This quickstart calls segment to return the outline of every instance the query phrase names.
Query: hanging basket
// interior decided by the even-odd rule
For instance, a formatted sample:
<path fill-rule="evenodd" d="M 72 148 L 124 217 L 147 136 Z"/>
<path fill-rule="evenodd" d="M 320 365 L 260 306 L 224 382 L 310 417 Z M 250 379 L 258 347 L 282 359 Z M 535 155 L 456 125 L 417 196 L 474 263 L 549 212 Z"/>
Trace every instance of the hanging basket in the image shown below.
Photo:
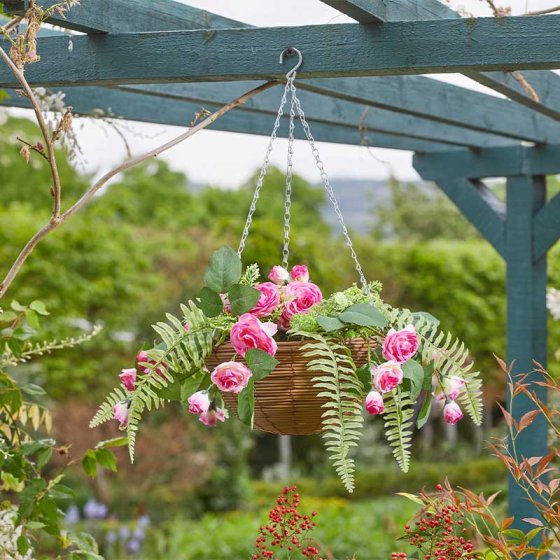
<path fill-rule="evenodd" d="M 321 390 L 313 386 L 312 379 L 320 374 L 308 370 L 307 365 L 310 358 L 304 356 L 303 347 L 308 341 L 278 341 L 278 350 L 275 356 L 279 363 L 271 374 L 264 380 L 255 383 L 255 408 L 254 423 L 255 427 L 265 432 L 283 435 L 310 435 L 320 433 L 322 429 L 321 417 L 324 411 L 322 407 L 327 401 L 317 396 Z M 367 361 L 368 349 L 367 341 L 363 339 L 352 339 L 345 344 L 350 350 L 355 363 L 360 366 Z M 212 369 L 220 363 L 231 359 L 235 351 L 230 343 L 225 343 L 218 347 L 207 361 L 208 368 Z M 231 393 L 222 393 L 228 408 L 237 414 L 237 396 Z"/>

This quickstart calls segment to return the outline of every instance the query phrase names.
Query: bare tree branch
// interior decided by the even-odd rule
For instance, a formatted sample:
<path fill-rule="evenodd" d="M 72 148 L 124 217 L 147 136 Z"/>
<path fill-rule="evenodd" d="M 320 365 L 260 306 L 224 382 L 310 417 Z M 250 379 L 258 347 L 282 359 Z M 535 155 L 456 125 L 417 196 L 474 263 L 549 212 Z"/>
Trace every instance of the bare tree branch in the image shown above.
<path fill-rule="evenodd" d="M 560 11 L 560 5 L 557 5 L 557 6 L 545 9 L 535 11 L 531 11 L 524 14 L 524 15 L 529 16 L 535 16 L 544 15 L 555 12 Z"/>
<path fill-rule="evenodd" d="M 61 214 L 55 215 L 54 210 L 50 221 L 39 230 L 35 234 L 22 249 L 0 286 L 0 298 L 3 297 L 23 265 L 33 250 L 41 240 L 85 206 L 107 183 L 111 179 L 120 173 L 152 158 L 156 157 L 177 145 L 213 123 L 224 114 L 244 103 L 249 99 L 258 94 L 277 85 L 278 81 L 269 81 L 247 92 L 216 111 L 194 126 L 170 141 L 145 153 L 124 162 L 105 174 L 88 189 L 70 208 Z M 18 79 L 28 94 L 32 103 L 37 103 L 31 89 L 27 83 L 23 74 L 10 60 L 10 68 L 15 72 Z"/>

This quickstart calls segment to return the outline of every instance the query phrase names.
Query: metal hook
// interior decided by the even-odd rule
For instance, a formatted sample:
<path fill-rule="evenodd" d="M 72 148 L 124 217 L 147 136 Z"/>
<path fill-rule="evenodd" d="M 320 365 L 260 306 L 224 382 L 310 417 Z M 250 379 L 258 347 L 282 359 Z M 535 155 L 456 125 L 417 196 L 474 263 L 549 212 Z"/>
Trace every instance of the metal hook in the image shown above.
<path fill-rule="evenodd" d="M 303 59 L 302 53 L 295 47 L 288 47 L 281 52 L 279 59 L 279 63 L 283 65 L 284 56 L 292 56 L 295 54 L 297 54 L 299 58 L 298 62 L 286 75 L 287 80 L 294 77 L 297 71 L 300 67 L 302 65 Z"/>

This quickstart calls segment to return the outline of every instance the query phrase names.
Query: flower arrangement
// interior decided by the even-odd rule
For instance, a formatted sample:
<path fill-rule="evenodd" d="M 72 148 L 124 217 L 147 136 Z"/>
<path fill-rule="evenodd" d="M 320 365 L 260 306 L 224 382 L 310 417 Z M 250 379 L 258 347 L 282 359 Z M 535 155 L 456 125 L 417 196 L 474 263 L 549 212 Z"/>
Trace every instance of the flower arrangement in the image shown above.
<path fill-rule="evenodd" d="M 444 402 L 443 415 L 445 421 L 453 424 L 463 418 L 463 408 L 477 425 L 482 420 L 481 382 L 463 343 L 439 330 L 439 322 L 430 314 L 392 307 L 381 300 L 379 282 L 362 287 L 353 286 L 324 298 L 320 288 L 312 282 L 306 265 L 295 265 L 291 271 L 279 266 L 273 267 L 266 281 L 261 282 L 258 265 L 251 264 L 243 271 L 240 257 L 232 248 L 224 247 L 215 252 L 210 259 L 204 286 L 197 300 L 181 306 L 181 318 L 167 313 L 167 321 L 152 325 L 160 340 L 155 346 L 138 354 L 136 367 L 121 370 L 119 387 L 112 391 L 91 422 L 92 427 L 114 418 L 127 433 L 131 458 L 142 413 L 176 399 L 206 426 L 215 426 L 229 418 L 228 408 L 235 411 L 240 420 L 252 428 L 255 424 L 255 406 L 259 399 L 259 389 L 272 382 L 278 365 L 279 345 L 296 340 L 306 359 L 305 369 L 297 374 L 309 378 L 314 393 L 306 406 L 317 408 L 322 419 L 322 429 L 326 445 L 337 472 L 348 490 L 352 492 L 354 481 L 354 463 L 350 455 L 351 448 L 358 445 L 363 423 L 363 411 L 383 417 L 386 438 L 401 469 L 408 471 L 413 427 L 421 428 L 429 418 L 433 397 Z M 218 350 L 226 345 L 231 351 L 226 359 L 210 366 Z M 273 400 L 290 399 L 289 390 L 278 390 Z M 360 341 L 362 352 L 352 351 L 354 341 Z"/>

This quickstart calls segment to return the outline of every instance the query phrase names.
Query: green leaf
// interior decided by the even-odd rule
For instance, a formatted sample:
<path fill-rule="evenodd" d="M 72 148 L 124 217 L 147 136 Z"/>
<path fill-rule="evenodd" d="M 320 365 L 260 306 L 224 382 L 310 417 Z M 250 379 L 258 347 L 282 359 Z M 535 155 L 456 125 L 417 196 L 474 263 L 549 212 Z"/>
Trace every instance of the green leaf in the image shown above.
<path fill-rule="evenodd" d="M 85 473 L 93 479 L 97 474 L 97 462 L 95 452 L 91 450 L 88 450 L 82 459 L 82 466 Z"/>
<path fill-rule="evenodd" d="M 57 484 L 49 491 L 49 495 L 56 500 L 67 500 L 74 499 L 76 496 L 75 492 L 70 488 L 66 486 L 61 484 Z"/>
<path fill-rule="evenodd" d="M 226 246 L 221 248 L 214 252 L 210 258 L 208 268 L 204 277 L 205 282 L 209 288 L 218 293 L 224 293 L 228 291 L 232 285 L 238 283 L 241 277 L 242 267 L 241 260 L 235 251 L 231 248 Z"/>
<path fill-rule="evenodd" d="M 345 323 L 353 324 L 358 326 L 383 328 L 388 324 L 387 320 L 383 314 L 372 306 L 366 303 L 359 303 L 351 306 L 341 313 L 338 318 Z"/>
<path fill-rule="evenodd" d="M 107 449 L 102 448 L 95 451 L 95 457 L 99 465 L 114 472 L 118 471 L 117 470 L 117 464 L 116 459 L 113 453 Z"/>
<path fill-rule="evenodd" d="M 11 309 L 17 312 L 25 312 L 27 309 L 27 307 L 20 304 L 19 303 L 17 300 L 13 300 L 10 305 Z"/>
<path fill-rule="evenodd" d="M 420 497 L 413 494 L 402 492 L 398 492 L 397 495 L 404 497 L 413 502 L 419 505 L 424 505 L 424 503 Z"/>
<path fill-rule="evenodd" d="M 232 313 L 239 315 L 249 312 L 257 303 L 261 294 L 260 291 L 250 286 L 239 284 L 235 284 L 228 290 L 228 297 Z"/>
<path fill-rule="evenodd" d="M 47 310 L 44 303 L 38 300 L 34 300 L 30 305 L 29 307 L 34 311 L 40 315 L 46 316 L 50 314 Z"/>
<path fill-rule="evenodd" d="M 31 530 L 36 530 L 41 529 L 45 527 L 45 524 L 41 522 L 34 521 L 30 521 L 26 523 L 26 527 Z"/>
<path fill-rule="evenodd" d="M 207 287 L 203 287 L 201 291 L 199 296 L 200 302 L 200 307 L 206 316 L 210 318 L 215 317 L 221 314 L 224 307 L 223 302 L 219 294 Z"/>
<path fill-rule="evenodd" d="M 356 374 L 359 380 L 363 385 L 366 392 L 370 390 L 372 382 L 372 377 L 370 365 L 366 363 L 362 366 L 356 369 Z"/>
<path fill-rule="evenodd" d="M 126 446 L 128 442 L 126 437 L 118 437 L 98 442 L 95 446 L 95 450 L 107 448 Z"/>
<path fill-rule="evenodd" d="M 34 311 L 30 310 L 28 310 L 25 314 L 27 322 L 32 329 L 39 329 L 40 327 L 40 323 L 38 315 Z"/>
<path fill-rule="evenodd" d="M 0 314 L 0 322 L 5 323 L 9 322 L 13 322 L 17 317 L 16 313 L 12 311 L 6 311 L 1 313 Z"/>
<path fill-rule="evenodd" d="M 180 389 L 181 385 L 179 379 L 174 378 L 172 382 L 167 385 L 158 388 L 154 388 L 155 394 L 160 398 L 172 401 L 180 401 Z"/>
<path fill-rule="evenodd" d="M 53 448 L 51 446 L 41 449 L 37 454 L 37 467 L 39 471 L 43 469 L 51 459 L 53 451 Z"/>
<path fill-rule="evenodd" d="M 275 368 L 279 364 L 278 360 L 261 349 L 254 348 L 247 351 L 245 358 L 247 365 L 253 374 L 256 381 L 264 380 Z"/>
<path fill-rule="evenodd" d="M 25 393 L 31 396 L 39 396 L 46 395 L 46 393 L 44 389 L 38 385 L 30 383 L 21 386 L 21 390 Z"/>
<path fill-rule="evenodd" d="M 82 532 L 77 533 L 69 533 L 68 536 L 71 543 L 75 545 L 81 553 L 89 553 L 96 556 L 98 552 L 98 546 L 96 541 L 94 537 L 88 533 Z"/>
<path fill-rule="evenodd" d="M 20 555 L 24 556 L 30 548 L 30 544 L 28 540 L 24 535 L 20 535 L 17 539 L 17 550 Z"/>
<path fill-rule="evenodd" d="M 418 398 L 424 382 L 425 372 L 421 365 L 415 360 L 409 360 L 401 365 L 401 367 L 405 379 L 409 379 L 411 383 L 411 388 L 410 397 L 413 402 Z"/>
<path fill-rule="evenodd" d="M 316 320 L 320 327 L 326 332 L 332 332 L 341 329 L 346 325 L 342 321 L 337 318 L 324 316 L 317 316 Z"/>
<path fill-rule="evenodd" d="M 440 322 L 439 319 L 438 319 L 431 314 L 427 312 L 414 312 L 413 314 L 412 312 L 412 317 L 416 319 L 422 318 L 428 322 L 429 323 L 435 326 L 439 326 Z"/>
<path fill-rule="evenodd" d="M 427 391 L 431 393 L 432 392 L 432 388 L 433 372 L 434 366 L 433 362 L 424 368 L 424 380 L 422 386 L 422 390 Z"/>
<path fill-rule="evenodd" d="M 432 404 L 432 397 L 431 392 L 427 392 L 417 418 L 416 423 L 417 428 L 420 429 L 425 425 L 429 418 L 431 410 Z"/>
<path fill-rule="evenodd" d="M 254 417 L 254 379 L 251 378 L 246 388 L 241 391 L 238 395 L 238 399 L 237 404 L 238 410 L 237 410 L 239 419 L 245 424 L 249 426 L 253 429 Z"/>

